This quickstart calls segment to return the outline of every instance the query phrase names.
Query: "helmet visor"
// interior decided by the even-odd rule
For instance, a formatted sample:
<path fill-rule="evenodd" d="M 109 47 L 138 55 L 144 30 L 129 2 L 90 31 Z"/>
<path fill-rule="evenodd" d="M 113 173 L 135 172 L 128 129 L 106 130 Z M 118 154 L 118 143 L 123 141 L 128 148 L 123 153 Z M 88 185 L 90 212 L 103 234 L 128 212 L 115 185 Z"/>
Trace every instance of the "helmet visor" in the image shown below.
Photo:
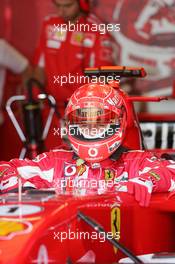
<path fill-rule="evenodd" d="M 120 130 L 122 116 L 111 111 L 107 109 L 104 109 L 95 107 L 92 107 L 88 108 L 84 108 L 78 109 L 70 113 L 68 117 L 69 133 L 73 136 L 81 140 L 102 140 L 110 137 Z"/>

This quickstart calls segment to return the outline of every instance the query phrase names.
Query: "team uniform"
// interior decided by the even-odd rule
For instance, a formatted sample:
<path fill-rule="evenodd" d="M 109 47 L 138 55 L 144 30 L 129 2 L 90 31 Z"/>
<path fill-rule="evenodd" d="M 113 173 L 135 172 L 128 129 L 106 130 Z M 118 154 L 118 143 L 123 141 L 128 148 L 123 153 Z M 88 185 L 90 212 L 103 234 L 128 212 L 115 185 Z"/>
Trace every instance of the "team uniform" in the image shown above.
<path fill-rule="evenodd" d="M 84 84 L 76 81 L 72 83 L 74 78 L 70 79 L 70 83 L 66 82 L 62 86 L 58 79 L 53 77 L 64 76 L 78 76 L 83 75 L 84 68 L 89 67 L 95 67 L 109 65 L 113 65 L 114 63 L 113 53 L 114 47 L 114 43 L 109 33 L 101 34 L 99 30 L 95 31 L 94 25 L 98 25 L 101 23 L 95 15 L 90 14 L 86 16 L 81 16 L 75 25 L 79 31 L 75 30 L 72 24 L 72 29 L 65 26 L 68 26 L 63 19 L 57 16 L 51 16 L 45 19 L 38 47 L 36 51 L 35 60 L 35 64 L 45 69 L 48 84 L 47 89 L 48 93 L 52 94 L 56 99 L 60 110 L 64 110 L 65 104 L 75 90 L 80 86 Z M 81 26 L 86 24 L 86 27 Z"/>
<path fill-rule="evenodd" d="M 63 118 L 65 107 L 69 98 L 76 89 L 77 88 L 85 83 L 92 81 L 90 80 L 84 79 L 84 69 L 87 67 L 94 67 L 110 65 L 114 65 L 114 54 L 115 44 L 109 33 L 101 34 L 99 30 L 92 30 L 94 25 L 99 25 L 100 23 L 97 17 L 91 14 L 85 16 L 81 16 L 75 25 L 77 29 L 82 29 L 78 31 L 71 28 L 66 30 L 66 26 L 68 26 L 63 19 L 57 16 L 51 16 L 46 18 L 44 22 L 38 47 L 36 50 L 35 59 L 35 64 L 44 69 L 47 81 L 47 93 L 53 95 L 56 100 L 59 112 Z M 61 125 L 55 115 L 46 142 L 45 141 L 47 149 L 51 149 L 62 144 L 60 136 L 55 137 L 54 131 L 60 129 Z M 85 29 L 82 25 L 86 25 Z"/>
<path fill-rule="evenodd" d="M 18 188 L 19 174 L 21 179 L 23 187 L 31 187 L 36 189 L 49 188 L 55 188 L 58 193 L 76 194 L 77 195 L 100 194 L 117 191 L 127 191 L 135 194 L 136 200 L 138 199 L 142 205 L 148 205 L 149 200 L 152 192 L 163 192 L 175 190 L 175 161 L 161 160 L 151 153 L 142 151 L 130 151 L 122 154 L 119 160 L 108 159 L 96 164 L 92 164 L 88 162 L 83 162 L 71 151 L 56 149 L 53 151 L 41 154 L 34 160 L 25 159 L 25 160 L 14 159 L 9 162 L 1 162 L 0 165 L 1 180 L 0 184 L 1 192 L 4 193 Z M 98 186 L 94 183 L 98 181 Z M 139 183 L 134 185 L 133 183 Z"/>

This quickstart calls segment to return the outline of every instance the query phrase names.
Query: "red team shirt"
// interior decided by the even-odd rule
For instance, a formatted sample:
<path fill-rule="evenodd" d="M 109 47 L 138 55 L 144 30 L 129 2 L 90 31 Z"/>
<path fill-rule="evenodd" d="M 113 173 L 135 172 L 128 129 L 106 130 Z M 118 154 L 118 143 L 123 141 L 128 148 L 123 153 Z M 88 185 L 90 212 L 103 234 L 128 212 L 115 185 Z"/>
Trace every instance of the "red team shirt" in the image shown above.
<path fill-rule="evenodd" d="M 85 67 L 95 67 L 109 65 L 114 65 L 113 54 L 114 43 L 111 37 L 108 33 L 102 34 L 104 31 L 96 30 L 98 31 L 91 30 L 94 24 L 99 25 L 100 23 L 96 16 L 90 14 L 87 16 L 81 17 L 77 23 L 77 29 L 82 24 L 87 25 L 85 29 L 72 31 L 68 30 L 58 30 L 59 26 L 65 24 L 64 20 L 56 16 L 52 16 L 45 19 L 38 47 L 36 51 L 35 62 L 38 66 L 45 68 L 48 85 L 48 92 L 54 96 L 57 100 L 57 103 L 61 106 L 72 94 L 77 88 L 84 84 L 80 82 L 71 83 L 67 83 L 61 86 L 61 84 L 53 77 L 64 76 L 73 76 L 82 75 Z M 74 81 L 72 77 L 71 82 Z"/>
<path fill-rule="evenodd" d="M 44 68 L 47 80 L 47 92 L 55 97 L 60 114 L 63 116 L 66 103 L 74 91 L 85 83 L 83 79 L 82 83 L 79 79 L 80 75 L 83 75 L 84 68 L 89 67 L 108 66 L 114 64 L 114 49 L 115 45 L 113 40 L 106 30 L 105 35 L 103 30 L 91 30 L 93 25 L 98 25 L 101 23 L 96 16 L 90 14 L 87 16 L 82 16 L 77 23 L 77 29 L 80 24 L 85 24 L 86 28 L 78 31 L 62 30 L 58 30 L 59 26 L 65 25 L 65 21 L 57 16 L 51 16 L 46 18 L 44 22 L 38 47 L 36 50 L 35 59 L 35 64 L 43 68 Z M 58 120 L 55 115 L 54 117 L 51 128 L 45 143 L 47 149 L 51 149 L 62 144 L 61 137 L 54 137 L 54 131 L 61 127 Z M 60 78 L 64 76 L 64 82 L 69 75 L 73 76 L 69 82 L 68 78 L 65 84 L 61 84 Z M 72 78 L 78 76 L 78 82 Z"/>
<path fill-rule="evenodd" d="M 23 187 L 30 187 L 38 189 L 47 188 L 56 188 L 57 192 L 62 194 L 66 192 L 71 193 L 75 193 L 79 195 L 92 194 L 100 194 L 117 191 L 129 191 L 130 193 L 134 193 L 133 185 L 130 183 L 135 183 L 134 188 L 140 186 L 143 188 L 135 190 L 135 196 L 139 195 L 138 200 L 142 202 L 142 204 L 148 205 L 149 199 L 151 192 L 162 192 L 173 191 L 175 188 L 175 161 L 160 159 L 151 153 L 142 151 L 129 151 L 122 154 L 119 160 L 115 160 L 107 159 L 97 164 L 83 163 L 84 164 L 77 162 L 79 158 L 72 151 L 68 151 L 60 149 L 56 149 L 46 153 L 42 153 L 33 160 L 26 159 L 24 160 L 15 159 L 8 162 L 0 162 L 0 171 L 1 175 L 0 180 L 0 189 L 2 193 L 4 193 L 18 188 L 18 184 L 19 174 L 21 177 Z M 77 184 L 84 179 L 83 185 Z M 106 183 L 111 180 L 110 184 Z M 73 182 L 70 185 L 70 180 Z"/>

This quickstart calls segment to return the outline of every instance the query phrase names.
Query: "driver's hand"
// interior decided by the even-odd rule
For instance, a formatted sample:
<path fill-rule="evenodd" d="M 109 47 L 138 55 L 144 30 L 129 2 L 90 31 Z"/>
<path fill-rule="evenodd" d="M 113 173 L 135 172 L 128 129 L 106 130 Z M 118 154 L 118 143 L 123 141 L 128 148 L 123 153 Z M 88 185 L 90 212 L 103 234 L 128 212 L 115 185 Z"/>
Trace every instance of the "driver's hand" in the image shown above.
<path fill-rule="evenodd" d="M 134 178 L 124 182 L 120 182 L 119 184 L 119 188 L 117 188 L 117 191 L 124 192 L 134 195 L 135 199 L 139 204 L 140 205 L 145 207 L 149 206 L 151 195 L 153 188 L 153 184 L 151 180 L 140 178 L 142 177 L 137 177 L 135 178 Z"/>

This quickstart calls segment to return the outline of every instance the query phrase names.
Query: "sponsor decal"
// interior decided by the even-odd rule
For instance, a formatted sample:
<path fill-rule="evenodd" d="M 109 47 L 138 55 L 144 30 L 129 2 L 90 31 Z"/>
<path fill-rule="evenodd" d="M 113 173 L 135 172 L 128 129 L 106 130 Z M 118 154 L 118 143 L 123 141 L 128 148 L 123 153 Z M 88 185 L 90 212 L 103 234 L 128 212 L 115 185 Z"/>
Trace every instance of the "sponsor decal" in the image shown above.
<path fill-rule="evenodd" d="M 65 161 L 64 170 L 64 176 L 69 177 L 76 175 L 76 165 L 74 164 L 70 164 L 66 162 Z"/>
<path fill-rule="evenodd" d="M 84 163 L 86 162 L 84 160 L 79 158 L 79 160 L 78 158 L 76 162 L 77 168 L 77 172 L 78 176 L 84 175 L 83 174 L 86 170 L 86 165 Z"/>
<path fill-rule="evenodd" d="M 120 98 L 117 96 L 115 96 L 112 98 L 107 99 L 107 101 L 110 105 L 114 106 L 118 106 L 120 101 Z"/>
<path fill-rule="evenodd" d="M 112 207 L 111 214 L 111 230 L 114 237 L 113 238 L 117 241 L 119 241 L 120 237 L 120 225 L 121 221 L 120 212 L 120 208 L 116 207 L 114 207 L 113 209 Z M 117 249 L 116 247 L 112 247 L 114 248 L 114 252 L 117 253 Z"/>
<path fill-rule="evenodd" d="M 88 151 L 88 155 L 91 157 L 96 157 L 98 154 L 98 150 L 95 148 L 90 148 Z"/>
<path fill-rule="evenodd" d="M 84 160 L 79 158 L 78 160 L 77 158 L 76 165 L 79 166 L 80 166 L 86 162 Z"/>
<path fill-rule="evenodd" d="M 57 31 L 56 33 L 55 31 L 54 39 L 58 39 L 56 40 L 60 41 L 64 42 L 66 39 L 67 32 L 65 31 Z"/>
<path fill-rule="evenodd" d="M 85 161 L 81 159 L 78 159 L 76 162 L 76 164 L 69 164 L 65 162 L 64 171 L 64 176 L 69 177 L 79 175 L 77 176 L 81 176 L 85 173 L 83 172 L 86 172 L 87 166 L 83 163 L 85 163 Z"/>
<path fill-rule="evenodd" d="M 83 43 L 84 35 L 82 32 L 73 32 L 71 38 L 71 44 L 78 46 L 82 46 Z"/>
<path fill-rule="evenodd" d="M 116 142 L 109 147 L 109 151 L 111 152 L 116 149 L 118 149 L 116 148 L 120 145 L 120 141 L 118 141 Z"/>
<path fill-rule="evenodd" d="M 109 169 L 105 169 L 104 173 L 105 175 L 105 179 L 106 181 L 114 179 L 114 171 L 113 171 Z"/>
<path fill-rule="evenodd" d="M 123 172 L 121 175 L 115 178 L 115 182 L 117 183 L 121 182 L 125 182 L 128 181 L 128 172 Z"/>
<path fill-rule="evenodd" d="M 66 40 L 67 32 L 66 30 L 62 30 L 61 27 L 57 27 L 57 30 L 55 31 L 53 26 L 48 26 L 47 31 L 47 39 L 50 40 L 59 41 L 64 42 Z"/>
<path fill-rule="evenodd" d="M 160 175 L 152 171 L 148 173 L 157 181 L 161 180 L 160 179 Z"/>
<path fill-rule="evenodd" d="M 59 49 L 61 46 L 61 42 L 64 42 L 66 40 L 67 32 L 65 30 L 61 31 L 63 30 L 58 31 L 54 31 L 52 26 L 48 26 L 47 31 L 47 46 L 48 48 Z"/>
<path fill-rule="evenodd" d="M 30 233 L 32 229 L 32 224 L 28 222 L 24 222 L 11 220 L 9 221 L 1 220 L 0 223 L 0 240 L 9 240 L 18 235 L 24 235 Z"/>
<path fill-rule="evenodd" d="M 83 175 L 83 174 L 86 170 L 86 166 L 87 165 L 83 164 L 79 166 L 78 166 L 76 171 L 79 176 Z"/>

